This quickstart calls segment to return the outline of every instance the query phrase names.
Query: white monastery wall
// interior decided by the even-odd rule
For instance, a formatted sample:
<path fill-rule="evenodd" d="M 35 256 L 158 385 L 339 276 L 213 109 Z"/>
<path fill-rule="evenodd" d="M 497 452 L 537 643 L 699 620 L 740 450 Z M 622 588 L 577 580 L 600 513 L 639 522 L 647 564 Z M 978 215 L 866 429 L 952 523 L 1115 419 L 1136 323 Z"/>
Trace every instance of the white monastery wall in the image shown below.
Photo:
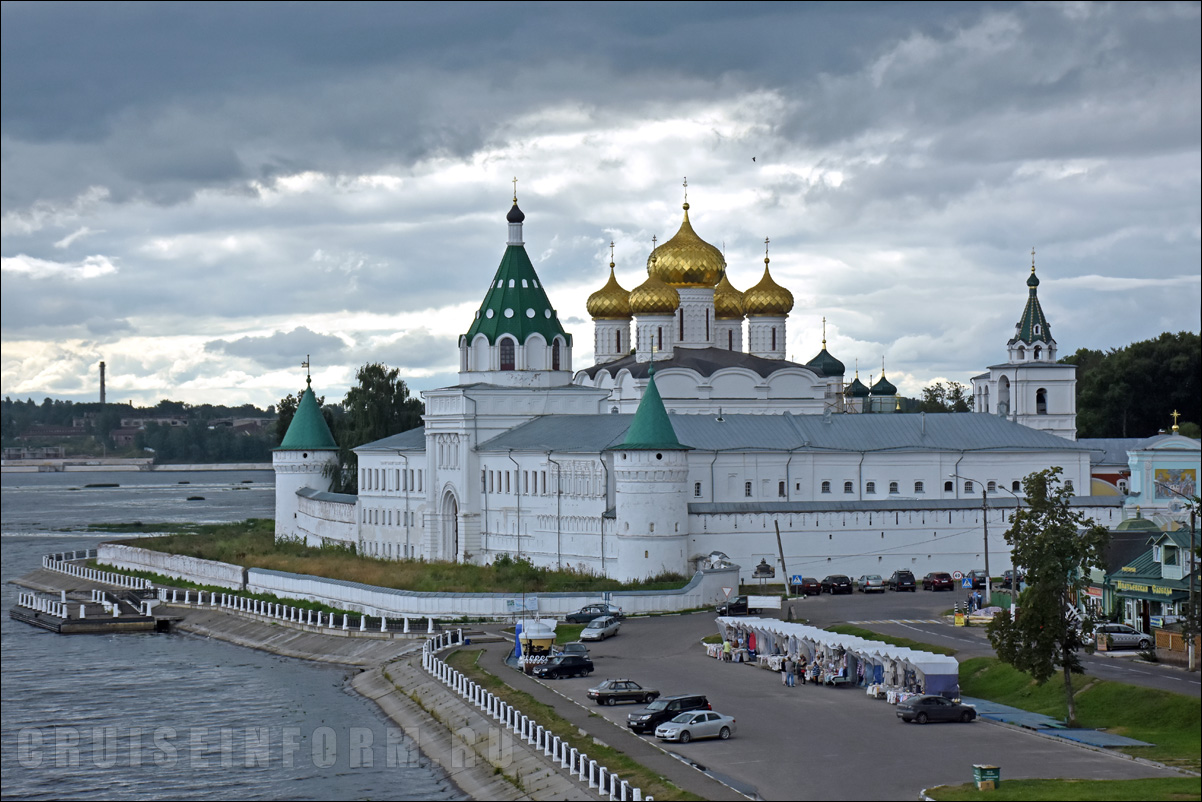
<path fill-rule="evenodd" d="M 98 547 L 97 562 L 120 569 L 136 571 L 145 571 L 201 584 L 218 586 L 238 590 L 242 588 L 244 579 L 243 569 L 239 566 L 182 555 L 169 554 L 124 544 L 112 543 L 101 543 Z"/>

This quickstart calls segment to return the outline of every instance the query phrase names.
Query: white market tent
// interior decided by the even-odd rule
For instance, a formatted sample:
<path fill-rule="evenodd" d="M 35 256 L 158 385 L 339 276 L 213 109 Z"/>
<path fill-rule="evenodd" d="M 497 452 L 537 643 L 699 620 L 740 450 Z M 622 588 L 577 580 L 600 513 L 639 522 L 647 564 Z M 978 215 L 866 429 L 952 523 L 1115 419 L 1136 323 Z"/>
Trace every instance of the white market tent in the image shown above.
<path fill-rule="evenodd" d="M 906 670 L 911 671 L 921 682 L 926 693 L 937 694 L 958 690 L 958 662 L 952 657 L 831 632 L 806 625 L 765 618 L 724 616 L 717 618 L 720 634 L 727 639 L 734 640 L 741 636 L 748 641 L 753 634 L 757 652 L 764 654 L 804 654 L 811 663 L 820 651 L 837 650 L 846 653 L 848 676 L 855 676 L 858 662 L 865 664 L 865 673 L 873 682 L 896 686 Z"/>

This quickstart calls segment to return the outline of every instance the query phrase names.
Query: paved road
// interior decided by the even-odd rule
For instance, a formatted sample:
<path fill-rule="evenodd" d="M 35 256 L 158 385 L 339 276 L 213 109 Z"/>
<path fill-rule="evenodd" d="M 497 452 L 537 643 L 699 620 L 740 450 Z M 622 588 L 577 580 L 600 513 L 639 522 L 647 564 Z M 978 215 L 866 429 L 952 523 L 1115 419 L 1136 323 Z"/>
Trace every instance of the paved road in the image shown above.
<path fill-rule="evenodd" d="M 901 724 L 892 707 L 854 690 L 807 686 L 790 689 L 781 686 L 778 675 L 746 665 L 720 663 L 706 657 L 699 638 L 715 631 L 712 613 L 628 620 L 619 636 L 591 647 L 597 670 L 591 678 L 546 682 L 548 688 L 559 692 L 565 705 L 587 704 L 585 690 L 604 677 L 630 677 L 668 693 L 705 692 L 717 710 L 737 717 L 740 733 L 729 742 L 710 741 L 666 746 L 668 751 L 699 764 L 736 785 L 766 799 L 824 798 L 869 799 L 913 799 L 921 787 L 971 781 L 973 763 L 1000 764 L 1004 778 L 1052 777 L 1121 778 L 1165 775 L 1164 770 L 1006 727 L 984 723 L 921 726 Z M 931 620 L 950 604 L 950 594 L 915 594 L 902 599 L 892 594 L 877 598 L 851 597 L 808 599 L 801 602 L 806 616 L 829 623 L 838 620 Z M 626 714 L 636 708 L 625 705 L 610 708 L 592 707 L 598 717 L 589 728 L 596 738 L 606 739 L 604 722 L 624 730 Z M 964 631 L 945 627 L 957 637 Z"/>

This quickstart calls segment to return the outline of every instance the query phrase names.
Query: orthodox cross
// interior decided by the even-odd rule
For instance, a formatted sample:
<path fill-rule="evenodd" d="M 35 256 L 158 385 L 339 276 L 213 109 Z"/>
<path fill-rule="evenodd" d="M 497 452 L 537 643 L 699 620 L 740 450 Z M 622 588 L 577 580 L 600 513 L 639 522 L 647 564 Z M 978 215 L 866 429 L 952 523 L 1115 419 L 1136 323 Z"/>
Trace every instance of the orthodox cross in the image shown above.
<path fill-rule="evenodd" d="M 516 185 L 518 180 L 515 176 L 512 180 L 514 187 L 513 191 L 514 193 L 513 197 L 513 201 L 516 205 L 517 201 L 516 192 Z"/>

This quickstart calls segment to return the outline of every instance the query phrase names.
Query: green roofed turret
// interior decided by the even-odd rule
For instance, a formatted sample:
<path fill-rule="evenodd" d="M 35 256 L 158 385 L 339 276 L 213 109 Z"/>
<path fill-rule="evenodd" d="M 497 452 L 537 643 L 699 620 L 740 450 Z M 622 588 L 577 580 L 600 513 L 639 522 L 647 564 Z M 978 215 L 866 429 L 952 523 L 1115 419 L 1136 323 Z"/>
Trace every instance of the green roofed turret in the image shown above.
<path fill-rule="evenodd" d="M 616 447 L 619 450 L 690 450 L 678 441 L 654 379 L 654 366 L 648 370 L 648 383 L 623 443 Z"/>
<path fill-rule="evenodd" d="M 311 388 L 311 380 L 307 377 L 305 390 L 302 394 L 293 418 L 285 435 L 277 450 L 297 450 L 304 451 L 337 450 L 337 446 Z"/>

